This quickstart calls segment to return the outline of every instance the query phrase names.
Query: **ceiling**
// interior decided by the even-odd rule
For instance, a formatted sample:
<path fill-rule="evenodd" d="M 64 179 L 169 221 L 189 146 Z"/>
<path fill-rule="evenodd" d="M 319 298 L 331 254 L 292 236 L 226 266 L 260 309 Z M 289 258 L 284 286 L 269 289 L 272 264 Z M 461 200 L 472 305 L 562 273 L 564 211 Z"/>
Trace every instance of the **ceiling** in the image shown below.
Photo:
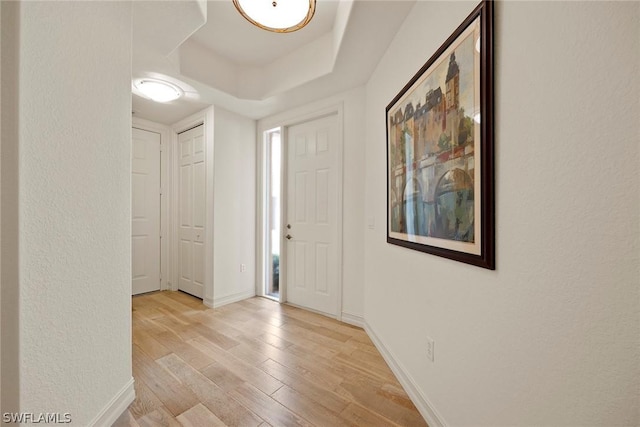
<path fill-rule="evenodd" d="M 133 79 L 153 77 L 169 81 L 181 87 L 186 94 L 183 98 L 162 105 L 142 97 L 132 85 L 134 116 L 166 124 L 172 124 L 212 104 L 252 118 L 257 119 L 365 84 L 416 0 L 395 0 L 385 1 L 317 0 L 316 12 L 310 24 L 298 31 L 284 34 L 268 32 L 251 25 L 235 9 L 231 0 L 189 0 L 185 1 L 134 2 L 133 63 Z"/>
<path fill-rule="evenodd" d="M 338 0 L 318 0 L 316 13 L 311 21 L 306 27 L 299 31 L 291 33 L 274 33 L 266 31 L 249 24 L 238 12 L 231 1 L 212 1 L 207 3 L 207 23 L 197 30 L 190 39 L 213 52 L 226 58 L 232 62 L 240 65 L 257 66 L 265 66 L 288 53 L 297 49 L 328 33 L 332 30 L 337 10 Z"/>

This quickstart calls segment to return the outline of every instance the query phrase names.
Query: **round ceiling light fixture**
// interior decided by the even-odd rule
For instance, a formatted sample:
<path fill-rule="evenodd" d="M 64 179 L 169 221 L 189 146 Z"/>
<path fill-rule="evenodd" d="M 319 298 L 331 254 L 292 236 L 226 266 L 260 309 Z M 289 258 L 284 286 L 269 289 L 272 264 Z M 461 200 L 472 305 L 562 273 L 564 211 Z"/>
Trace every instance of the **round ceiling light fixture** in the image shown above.
<path fill-rule="evenodd" d="M 286 33 L 296 31 L 302 28 L 308 24 L 312 18 L 315 12 L 316 0 L 233 0 L 233 3 L 242 16 L 254 25 L 265 30 L 280 33 Z"/>
<path fill-rule="evenodd" d="M 177 86 L 171 83 L 162 80 L 154 79 L 140 79 L 134 83 L 135 87 L 145 96 L 154 101 L 164 103 L 172 101 L 181 97 L 184 92 Z"/>

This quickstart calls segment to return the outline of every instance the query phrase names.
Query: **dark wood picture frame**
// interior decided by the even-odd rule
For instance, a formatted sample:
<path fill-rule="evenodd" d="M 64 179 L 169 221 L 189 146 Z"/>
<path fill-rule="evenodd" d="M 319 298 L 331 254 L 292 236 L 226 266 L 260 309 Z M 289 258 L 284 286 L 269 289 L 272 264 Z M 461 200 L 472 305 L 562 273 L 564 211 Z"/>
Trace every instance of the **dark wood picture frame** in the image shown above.
<path fill-rule="evenodd" d="M 413 77 L 389 104 L 386 109 L 387 149 L 387 242 L 393 244 L 493 270 L 495 266 L 494 169 L 494 93 L 493 46 L 493 1 L 483 0 Z"/>

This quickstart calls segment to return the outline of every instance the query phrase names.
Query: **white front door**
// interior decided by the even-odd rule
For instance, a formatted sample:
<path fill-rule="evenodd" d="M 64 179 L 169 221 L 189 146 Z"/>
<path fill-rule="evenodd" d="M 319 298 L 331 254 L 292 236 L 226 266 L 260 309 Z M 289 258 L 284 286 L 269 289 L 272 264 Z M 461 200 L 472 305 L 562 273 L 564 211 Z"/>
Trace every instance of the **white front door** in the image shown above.
<path fill-rule="evenodd" d="M 179 189 L 179 198 L 178 219 L 179 223 L 178 240 L 178 273 L 179 277 L 178 288 L 183 291 L 200 298 L 203 298 L 204 271 L 205 209 L 205 151 L 204 126 L 200 125 L 178 135 Z"/>
<path fill-rule="evenodd" d="M 132 174 L 131 178 L 132 196 L 132 295 L 160 290 L 160 193 L 161 189 L 160 176 L 160 134 L 134 128 L 132 132 Z"/>
<path fill-rule="evenodd" d="M 340 203 L 338 189 L 340 185 L 339 163 L 341 146 L 339 142 L 337 114 L 290 127 L 287 133 L 287 228 L 283 231 L 287 235 L 286 282 L 286 297 L 289 302 L 334 316 L 338 315 L 339 265 L 339 254 L 338 215 Z"/>

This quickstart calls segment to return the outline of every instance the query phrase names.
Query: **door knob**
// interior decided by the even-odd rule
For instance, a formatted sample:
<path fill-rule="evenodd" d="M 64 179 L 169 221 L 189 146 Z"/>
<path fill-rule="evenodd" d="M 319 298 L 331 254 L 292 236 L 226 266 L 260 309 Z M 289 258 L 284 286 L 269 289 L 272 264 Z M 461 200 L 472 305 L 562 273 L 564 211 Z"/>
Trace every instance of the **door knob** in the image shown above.
<path fill-rule="evenodd" d="M 285 236 L 288 240 L 292 239 L 293 235 L 292 237 L 290 234 L 288 234 Z"/>

